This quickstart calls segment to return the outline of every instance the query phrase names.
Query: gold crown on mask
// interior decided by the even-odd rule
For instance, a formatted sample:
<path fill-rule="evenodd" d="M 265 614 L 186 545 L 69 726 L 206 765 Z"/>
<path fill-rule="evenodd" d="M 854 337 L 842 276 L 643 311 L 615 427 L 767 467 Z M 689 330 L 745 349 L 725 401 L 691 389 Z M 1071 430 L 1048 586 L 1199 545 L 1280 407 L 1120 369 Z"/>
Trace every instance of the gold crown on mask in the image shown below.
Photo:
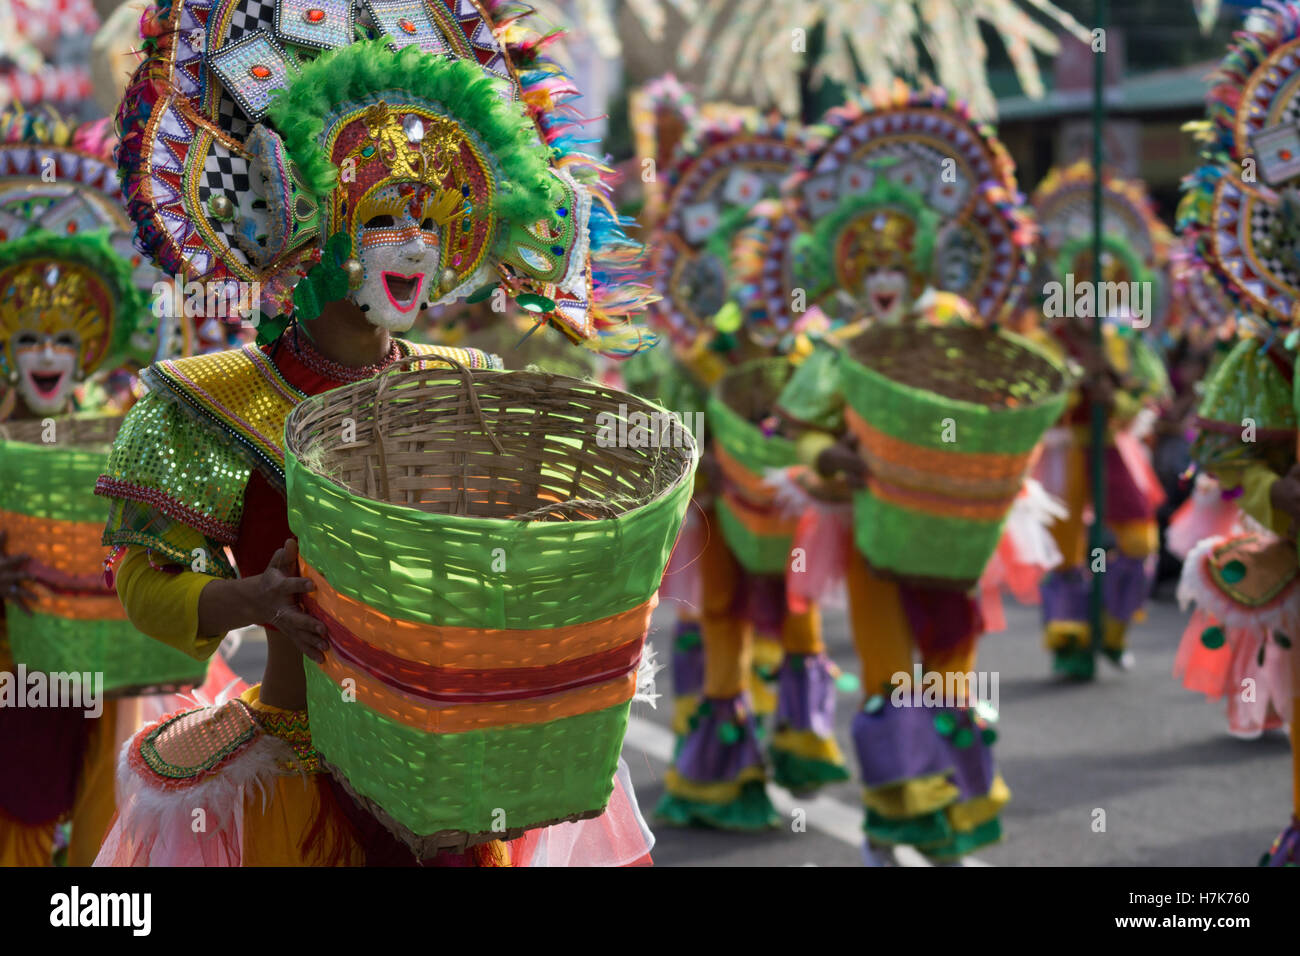
<path fill-rule="evenodd" d="M 841 253 L 837 257 L 843 287 L 854 288 L 871 272 L 887 269 L 896 269 L 914 277 L 916 272 L 914 258 L 918 225 L 915 219 L 899 209 L 878 208 L 852 220 L 841 232 L 838 245 Z"/>
<path fill-rule="evenodd" d="M 459 142 L 465 136 L 454 122 L 413 114 L 401 115 L 382 101 L 367 108 L 362 117 L 369 134 L 348 154 L 361 165 L 378 160 L 384 164 L 392 178 L 441 187 L 452 168 L 452 161 L 459 151 Z"/>
<path fill-rule="evenodd" d="M 93 271 L 81 264 L 56 262 L 46 259 L 23 262 L 0 273 L 3 289 L 0 293 L 0 337 L 7 341 L 20 331 L 32 331 L 52 335 L 67 331 L 77 332 L 81 345 L 79 366 L 88 372 L 102 357 L 110 335 L 112 320 L 112 302 L 107 288 Z"/>

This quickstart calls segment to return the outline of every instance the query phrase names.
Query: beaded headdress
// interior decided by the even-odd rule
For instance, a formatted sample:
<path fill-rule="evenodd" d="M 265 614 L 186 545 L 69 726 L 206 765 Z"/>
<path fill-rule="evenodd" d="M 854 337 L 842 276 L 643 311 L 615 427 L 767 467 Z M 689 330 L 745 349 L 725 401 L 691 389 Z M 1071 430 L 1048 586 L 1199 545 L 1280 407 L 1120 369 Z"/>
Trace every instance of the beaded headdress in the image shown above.
<path fill-rule="evenodd" d="M 668 174 L 669 194 L 653 244 L 652 265 L 659 299 L 650 312 L 657 328 L 670 335 L 676 347 L 690 347 L 701 333 L 711 329 L 714 316 L 727 302 L 732 291 L 732 243 L 757 203 L 778 196 L 783 183 L 804 159 L 806 134 L 795 124 L 775 119 L 767 121 L 715 121 L 695 126 L 680 146 Z"/>
<path fill-rule="evenodd" d="M 563 138 L 573 119 L 565 103 L 575 95 L 563 74 L 542 56 L 543 41 L 523 30 L 513 9 L 466 0 L 162 0 L 142 18 L 145 56 L 119 111 L 123 138 L 118 161 L 141 247 L 166 271 L 212 283 L 258 283 L 263 315 L 312 317 L 357 284 L 355 223 L 402 208 L 438 228 L 441 270 L 434 305 L 484 295 L 502 281 L 520 305 L 579 341 L 597 348 L 628 346 L 627 315 L 644 300 L 619 268 L 638 249 L 623 236 L 617 218 L 601 210 L 600 167 Z M 612 246 L 617 265 L 602 268 Z"/>
<path fill-rule="evenodd" d="M 1145 187 L 1140 181 L 1125 179 L 1104 168 L 1102 172 L 1102 245 L 1101 282 L 1150 282 L 1154 284 L 1155 322 L 1159 326 L 1168 307 L 1170 290 L 1164 276 L 1172 252 L 1173 236 L 1156 215 Z M 1093 167 L 1084 160 L 1065 168 L 1051 170 L 1034 192 L 1032 202 L 1039 223 L 1041 276 L 1045 281 L 1058 280 L 1071 273 L 1080 281 L 1093 279 Z"/>
<path fill-rule="evenodd" d="M 931 287 L 962 296 L 986 322 L 997 322 L 1015 308 L 1027 282 L 1033 236 L 1032 224 L 1016 186 L 1014 166 L 1005 149 L 988 127 L 972 119 L 963 105 L 950 103 L 942 89 L 917 94 L 898 86 L 890 96 L 869 100 L 864 96 L 827 114 L 828 139 L 811 153 L 802 170 L 788 182 L 783 207 L 767 218 L 763 254 L 751 257 L 755 272 L 749 276 L 745 318 L 757 335 L 776 340 L 792 331 L 807 307 L 819 304 L 833 320 L 842 318 L 839 292 L 853 286 L 868 269 L 892 264 L 910 271 L 924 270 Z"/>
<path fill-rule="evenodd" d="M 171 328 L 150 309 L 149 292 L 159 276 L 130 245 L 130 229 L 111 161 L 113 141 L 105 121 L 74 126 L 56 114 L 15 112 L 0 115 L 0 345 L 0 368 L 6 375 L 14 371 L 13 342 L 22 331 L 51 335 L 75 331 L 79 342 L 78 369 L 87 375 L 115 360 L 144 366 L 159 356 L 160 338 L 176 346 L 160 329 Z"/>
<path fill-rule="evenodd" d="M 1213 268 L 1220 282 L 1245 310 L 1271 321 L 1294 325 L 1300 322 L 1300 95 L 1300 2 L 1276 0 L 1249 12 L 1220 66 L 1210 79 L 1207 122 L 1198 125 L 1202 146 L 1202 165 L 1183 182 L 1186 193 L 1179 210 L 1179 230 L 1195 235 L 1197 253 Z"/>

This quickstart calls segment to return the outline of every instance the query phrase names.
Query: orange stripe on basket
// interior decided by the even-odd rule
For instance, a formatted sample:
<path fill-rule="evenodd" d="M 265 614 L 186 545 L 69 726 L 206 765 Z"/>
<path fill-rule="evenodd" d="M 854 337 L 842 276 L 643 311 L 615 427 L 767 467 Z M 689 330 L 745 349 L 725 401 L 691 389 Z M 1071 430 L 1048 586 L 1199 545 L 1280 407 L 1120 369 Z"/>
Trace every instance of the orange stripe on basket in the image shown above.
<path fill-rule="evenodd" d="M 439 626 L 395 619 L 333 589 L 318 571 L 300 559 L 302 574 L 314 582 L 316 589 L 309 597 L 325 613 L 358 638 L 390 654 L 419 664 L 480 670 L 502 668 L 543 667 L 608 651 L 644 637 L 648 629 L 651 615 L 658 602 L 658 593 L 639 606 L 597 621 L 554 628 L 532 629 L 494 629 Z"/>
<path fill-rule="evenodd" d="M 973 483 L 987 482 L 1014 481 L 1018 489 L 1032 452 L 1013 454 L 980 452 L 972 453 L 934 449 L 907 442 L 888 435 L 870 425 L 853 408 L 845 408 L 846 424 L 858 438 L 864 450 L 885 462 L 914 471 L 927 472 Z"/>
<path fill-rule="evenodd" d="M 116 593 L 111 591 L 101 594 L 74 594 L 54 591 L 38 583 L 29 583 L 28 587 L 36 596 L 36 600 L 29 603 L 33 611 L 74 620 L 127 620 L 127 615 Z"/>
<path fill-rule="evenodd" d="M 752 507 L 762 507 L 771 505 L 775 499 L 775 491 L 764 483 L 764 476 L 755 474 L 731 455 L 719 444 L 715 444 L 714 453 L 725 480 L 736 488 Z"/>
<path fill-rule="evenodd" d="M 92 576 L 97 579 L 102 578 L 102 560 L 109 549 L 102 544 L 103 522 L 80 522 L 31 516 L 11 511 L 0 511 L 0 530 L 9 531 L 9 547 L 29 556 L 36 564 L 56 570 L 70 577 Z"/>
<path fill-rule="evenodd" d="M 344 679 L 352 681 L 348 688 L 355 688 L 356 700 L 383 715 L 415 729 L 429 733 L 457 733 L 495 727 L 544 723 L 564 718 L 590 713 L 629 701 L 636 691 L 636 671 L 605 683 L 543 698 L 488 703 L 436 706 L 390 687 L 361 670 L 351 668 L 335 653 L 327 652 L 321 670 L 342 688 Z"/>
<path fill-rule="evenodd" d="M 938 495 L 912 489 L 906 489 L 885 482 L 876 477 L 869 477 L 867 483 L 870 490 L 878 499 L 898 506 L 940 517 L 948 517 L 984 521 L 1001 521 L 1006 515 L 1014 499 L 1009 497 L 996 501 L 975 501 L 947 495 Z"/>
<path fill-rule="evenodd" d="M 722 495 L 729 507 L 733 517 L 752 533 L 762 536 L 781 536 L 788 537 L 794 534 L 799 518 L 790 518 L 779 512 L 756 509 L 743 499 L 734 494 L 730 489 L 724 489 Z"/>

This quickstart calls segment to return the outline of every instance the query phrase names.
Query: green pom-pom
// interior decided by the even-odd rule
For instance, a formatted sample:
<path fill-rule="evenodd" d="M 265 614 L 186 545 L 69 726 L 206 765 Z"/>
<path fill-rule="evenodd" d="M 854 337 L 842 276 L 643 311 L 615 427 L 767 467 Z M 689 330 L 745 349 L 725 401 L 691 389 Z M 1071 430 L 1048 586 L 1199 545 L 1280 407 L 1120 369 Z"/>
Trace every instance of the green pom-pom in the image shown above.
<path fill-rule="evenodd" d="M 727 723 L 719 726 L 717 731 L 719 739 L 725 744 L 732 745 L 736 743 L 740 740 L 741 734 L 739 727 L 732 723 Z"/>
<path fill-rule="evenodd" d="M 556 303 L 547 297 L 533 293 L 524 293 L 516 297 L 516 303 L 526 311 L 536 314 L 542 314 L 552 312 L 556 309 Z"/>
<path fill-rule="evenodd" d="M 675 642 L 675 648 L 683 652 L 692 650 L 700 646 L 702 642 L 699 631 L 685 631 L 678 635 Z"/>
<path fill-rule="evenodd" d="M 709 350 L 716 353 L 723 354 L 731 352 L 736 346 L 736 337 L 730 333 L 720 332 L 713 337 L 708 346 Z"/>
<path fill-rule="evenodd" d="M 1245 576 L 1247 570 L 1245 564 L 1238 560 L 1234 560 L 1229 562 L 1222 568 L 1221 573 L 1223 580 L 1231 584 L 1235 584 L 1241 581 Z"/>
<path fill-rule="evenodd" d="M 839 692 L 847 694 L 857 693 L 860 689 L 860 682 L 855 674 L 846 672 L 842 672 L 835 678 L 835 686 Z"/>
<path fill-rule="evenodd" d="M 257 326 L 256 342 L 259 346 L 269 344 L 275 341 L 282 335 L 290 320 L 288 316 L 282 315 L 271 317 L 262 315 Z M 295 291 L 295 304 L 297 299 Z"/>
<path fill-rule="evenodd" d="M 981 736 L 983 743 L 987 746 L 992 746 L 998 738 L 997 731 L 991 727 L 986 727 L 981 732 Z"/>
<path fill-rule="evenodd" d="M 1203 631 L 1200 637 L 1201 643 L 1207 648 L 1213 650 L 1217 649 L 1223 646 L 1226 640 L 1225 634 L 1222 628 L 1218 626 L 1211 626 Z"/>
<path fill-rule="evenodd" d="M 714 317 L 713 324 L 718 331 L 725 333 L 736 333 L 742 325 L 742 314 L 738 305 L 733 301 L 729 301 L 722 307 Z"/>
<path fill-rule="evenodd" d="M 965 749 L 971 746 L 974 742 L 974 735 L 972 731 L 969 727 L 963 727 L 955 732 L 952 737 L 953 744 L 959 749 Z"/>
<path fill-rule="evenodd" d="M 950 713 L 938 713 L 933 719 L 933 724 L 936 730 L 941 736 L 948 737 L 952 735 L 956 729 L 956 722 L 954 717 Z"/>
<path fill-rule="evenodd" d="M 465 300 L 467 304 L 477 304 L 488 299 L 498 287 L 498 283 L 491 283 L 482 287 L 473 293 Z"/>
<path fill-rule="evenodd" d="M 875 714 L 883 710 L 885 703 L 884 695 L 876 694 L 867 699 L 863 708 L 864 712 L 868 714 Z"/>

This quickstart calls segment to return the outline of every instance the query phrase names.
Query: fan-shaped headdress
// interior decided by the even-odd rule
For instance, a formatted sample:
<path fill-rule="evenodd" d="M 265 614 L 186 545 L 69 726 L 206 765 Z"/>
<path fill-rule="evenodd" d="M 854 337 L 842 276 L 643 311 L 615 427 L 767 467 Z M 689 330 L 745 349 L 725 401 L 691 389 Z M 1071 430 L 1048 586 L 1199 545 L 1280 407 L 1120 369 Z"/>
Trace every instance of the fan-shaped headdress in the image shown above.
<path fill-rule="evenodd" d="M 1102 230 L 1103 258 L 1101 282 L 1153 282 L 1155 313 L 1151 318 L 1158 325 L 1167 311 L 1170 291 L 1163 272 L 1169 263 L 1174 237 L 1156 215 L 1144 185 L 1140 181 L 1124 179 L 1103 168 L 1102 177 Z M 1040 240 L 1040 274 L 1044 281 L 1057 280 L 1072 273 L 1081 281 L 1093 279 L 1093 168 L 1085 161 L 1050 171 L 1034 192 L 1032 202 L 1038 221 Z"/>
<path fill-rule="evenodd" d="M 861 99 L 828 114 L 830 134 L 825 145 L 811 154 L 804 169 L 790 181 L 785 208 L 767 222 L 765 252 L 752 259 L 760 272 L 750 277 L 753 294 L 746 303 L 746 320 L 762 335 L 776 339 L 788 333 L 802 316 L 793 293 L 802 291 L 806 308 L 818 304 L 839 320 L 834 294 L 852 285 L 868 267 L 892 262 L 926 274 L 932 287 L 962 296 L 987 321 L 996 322 L 1014 306 L 1027 282 L 1033 230 L 1016 185 L 1012 160 L 988 127 L 973 120 L 963 106 L 950 103 L 942 90 L 913 94 L 900 87 L 890 97 L 871 102 Z"/>
<path fill-rule="evenodd" d="M 1211 81 L 1207 122 L 1203 130 L 1205 164 L 1184 181 L 1187 192 L 1180 210 L 1180 228 L 1198 234 L 1198 251 L 1214 269 L 1226 289 L 1244 309 L 1271 321 L 1293 324 L 1300 320 L 1300 95 L 1300 2 L 1279 0 L 1250 12 Z"/>
<path fill-rule="evenodd" d="M 716 121 L 695 126 L 679 149 L 669 174 L 670 192 L 653 244 L 652 265 L 660 300 L 651 308 L 656 327 L 668 333 L 677 347 L 690 347 L 700 334 L 710 332 L 714 316 L 728 300 L 734 280 L 731 267 L 732 243 L 758 202 L 778 196 L 783 183 L 803 160 L 807 144 L 804 132 L 794 124 L 775 119 L 767 121 Z"/>
<path fill-rule="evenodd" d="M 0 115 L 0 345 L 0 370 L 10 375 L 15 369 L 13 350 L 23 331 L 53 336 L 63 332 L 75 332 L 79 344 L 78 367 L 83 375 L 119 361 L 145 365 L 158 357 L 160 320 L 151 309 L 149 294 L 159 276 L 131 246 L 130 229 L 111 161 L 113 141 L 105 121 L 75 126 L 55 114 L 17 112 Z"/>
<path fill-rule="evenodd" d="M 637 252 L 602 202 L 599 165 L 576 149 L 570 100 L 576 95 L 563 73 L 542 55 L 544 41 L 521 30 L 513 11 L 498 5 L 495 16 L 471 0 L 164 0 L 141 21 L 147 55 L 122 102 L 119 163 L 141 246 L 167 271 L 211 283 L 257 283 L 264 315 L 311 317 L 357 284 L 358 228 L 369 219 L 404 210 L 438 236 L 441 271 L 431 305 L 465 299 L 504 280 L 519 304 L 583 343 L 614 350 L 636 347 L 642 338 L 619 327 L 644 297 L 619 269 Z"/>

